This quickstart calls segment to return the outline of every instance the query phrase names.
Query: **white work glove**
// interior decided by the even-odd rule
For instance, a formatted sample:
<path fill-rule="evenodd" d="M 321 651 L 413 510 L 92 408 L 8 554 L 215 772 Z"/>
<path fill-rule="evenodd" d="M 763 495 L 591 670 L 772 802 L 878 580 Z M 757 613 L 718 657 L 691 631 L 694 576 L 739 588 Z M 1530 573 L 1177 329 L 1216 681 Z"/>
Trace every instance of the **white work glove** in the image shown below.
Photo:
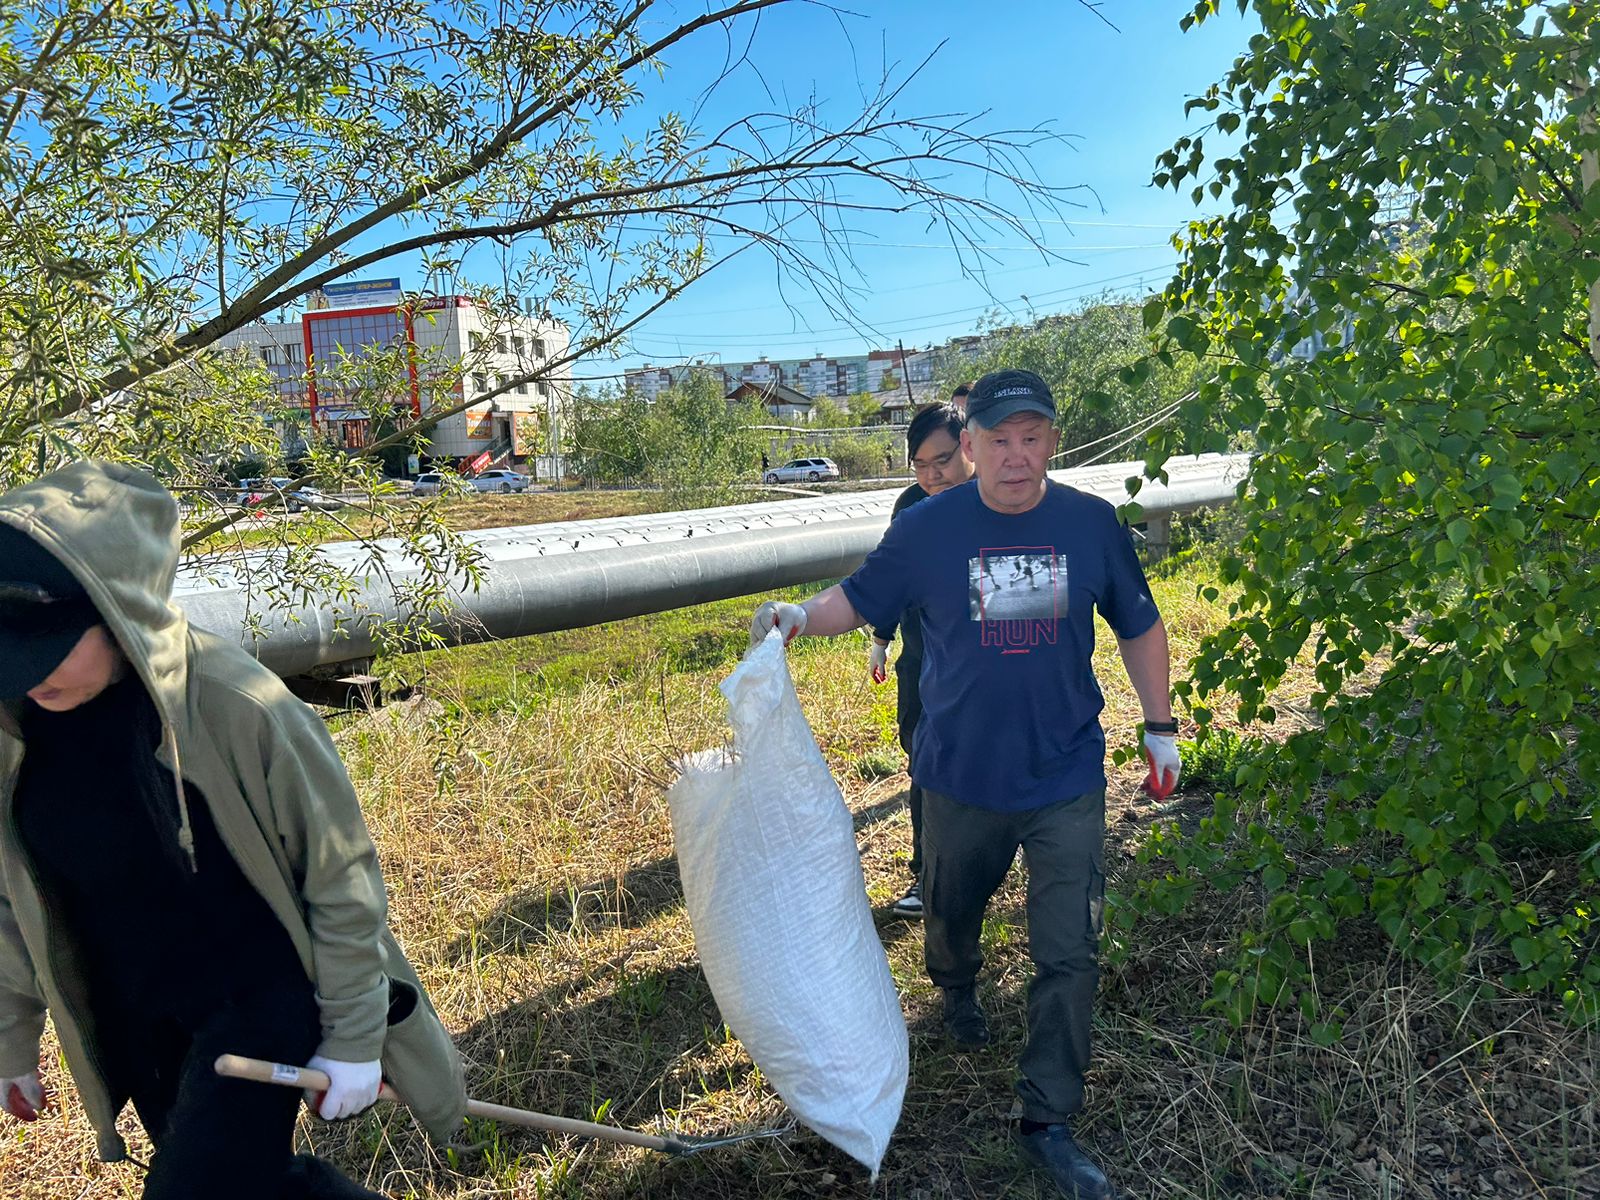
<path fill-rule="evenodd" d="M 870 638 L 869 658 L 870 676 L 873 682 L 880 685 L 886 682 L 887 674 L 888 644 L 879 642 L 876 638 Z"/>
<path fill-rule="evenodd" d="M 331 1086 L 319 1097 L 307 1089 L 307 1102 L 326 1120 L 337 1120 L 356 1115 L 370 1106 L 377 1100 L 382 1080 L 380 1061 L 351 1063 L 313 1055 L 307 1065 L 328 1075 Z"/>
<path fill-rule="evenodd" d="M 20 1121 L 33 1122 L 46 1107 L 46 1096 L 38 1071 L 16 1077 L 0 1078 L 0 1107 Z"/>
<path fill-rule="evenodd" d="M 1144 791 L 1156 800 L 1165 800 L 1176 788 L 1181 771 L 1181 762 L 1175 735 L 1153 733 L 1146 731 L 1143 738 L 1144 751 L 1149 765 L 1149 773 L 1143 785 Z"/>
<path fill-rule="evenodd" d="M 758 607 L 752 619 L 750 645 L 752 649 L 763 641 L 771 630 L 775 628 L 779 630 L 785 645 L 804 632 L 807 621 L 807 614 L 803 607 L 791 603 L 776 601 L 766 601 Z"/>

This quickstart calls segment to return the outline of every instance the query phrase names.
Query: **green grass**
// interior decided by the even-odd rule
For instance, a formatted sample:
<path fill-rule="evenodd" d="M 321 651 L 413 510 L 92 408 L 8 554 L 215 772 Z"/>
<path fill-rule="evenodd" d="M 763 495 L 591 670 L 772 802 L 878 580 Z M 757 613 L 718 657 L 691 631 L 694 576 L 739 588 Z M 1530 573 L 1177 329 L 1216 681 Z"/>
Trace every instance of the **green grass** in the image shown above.
<path fill-rule="evenodd" d="M 487 1100 L 658 1131 L 712 1135 L 784 1123 L 783 1105 L 723 1023 L 700 969 L 683 904 L 664 793 L 678 757 L 726 739 L 725 706 L 716 687 L 742 649 L 755 597 L 540 638 L 415 657 L 394 665 L 422 683 L 420 699 L 341 722 L 337 734 L 385 866 L 392 920 L 468 1062 L 471 1091 Z M 1149 923 L 1104 966 L 1096 1013 L 1096 1054 L 1081 1133 L 1127 1196 L 1187 1200 L 1514 1196 L 1580 1198 L 1600 1171 L 1595 1032 L 1567 1026 L 1531 999 L 1503 994 L 1477 966 L 1452 987 L 1416 975 L 1376 938 L 1340 946 L 1340 964 L 1318 964 L 1318 988 L 1344 1011 L 1344 1038 L 1319 1047 L 1295 1013 L 1262 1013 L 1233 1038 L 1203 1004 L 1232 938 L 1260 917 L 1244 890 L 1181 918 Z M 920 925 L 880 917 L 879 930 L 907 1015 L 913 1068 L 901 1123 L 878 1182 L 809 1132 L 682 1159 L 487 1125 L 471 1129 L 472 1152 L 436 1151 L 402 1112 L 386 1107 L 342 1127 L 303 1122 L 301 1140 L 395 1197 L 618 1200 L 1045 1199 L 1048 1190 L 1016 1163 L 1005 1132 L 1030 976 L 1021 867 L 1009 876 L 984 923 L 982 996 L 990 1008 L 997 1044 L 982 1054 L 953 1053 L 940 1038 L 937 993 L 923 972 Z M 904 890 L 909 839 L 894 732 L 894 689 L 870 684 L 863 639 L 802 640 L 790 663 L 803 706 L 854 817 L 868 897 L 881 908 Z M 139 1193 L 134 1165 L 94 1166 L 92 1137 L 55 1059 L 47 1071 L 63 1105 L 38 1126 L 0 1125 L 0 1178 L 6 1200 L 105 1200 Z M 1138 795 L 1133 765 L 1111 770 L 1106 866 L 1111 889 L 1125 888 L 1145 867 L 1132 856 L 1154 812 Z M 1180 663 L 1223 611 L 1196 598 L 1199 566 L 1154 583 Z M 1139 707 L 1104 635 L 1097 655 L 1111 746 L 1132 745 Z M 1225 740 L 1195 762 L 1207 779 L 1180 799 L 1194 816 L 1235 763 Z M 1293 671 L 1282 687 L 1289 702 L 1312 686 Z"/>
<path fill-rule="evenodd" d="M 488 712 L 505 705 L 527 704 L 555 694 L 571 694 L 596 685 L 609 686 L 653 680 L 661 676 L 700 673 L 729 668 L 739 660 L 748 643 L 748 624 L 755 606 L 750 599 L 740 598 L 622 621 L 519 639 L 402 656 L 378 663 L 379 671 L 406 683 L 425 681 L 429 688 L 472 712 Z M 801 601 L 817 590 L 814 585 L 772 593 L 772 598 Z M 816 652 L 815 642 L 800 642 L 792 649 L 797 655 Z"/>
<path fill-rule="evenodd" d="M 659 513 L 676 507 L 668 494 L 658 490 L 560 488 L 507 495 L 485 494 L 437 499 L 441 521 L 451 530 L 466 531 L 522 525 L 566 522 Z M 382 501 L 374 510 L 364 501 L 333 513 L 313 511 L 293 515 L 269 511 L 266 520 L 247 519 L 193 549 L 195 553 L 227 552 L 281 545 L 286 532 L 276 524 L 287 519 L 295 542 L 305 544 L 394 535 L 407 524 L 407 513 L 416 502 L 405 496 Z M 722 504 L 740 504 L 793 499 L 794 492 L 752 488 L 723 499 Z"/>

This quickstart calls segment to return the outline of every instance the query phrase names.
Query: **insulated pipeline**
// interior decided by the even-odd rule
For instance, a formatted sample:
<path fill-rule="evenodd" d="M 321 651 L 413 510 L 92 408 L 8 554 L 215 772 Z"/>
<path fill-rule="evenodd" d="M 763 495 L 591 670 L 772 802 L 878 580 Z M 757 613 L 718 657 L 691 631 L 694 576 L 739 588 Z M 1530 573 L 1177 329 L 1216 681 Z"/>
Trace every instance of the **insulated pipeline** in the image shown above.
<path fill-rule="evenodd" d="M 482 585 L 475 590 L 464 580 L 452 593 L 450 610 L 431 619 L 430 626 L 451 645 L 576 628 L 846 575 L 872 550 L 886 528 L 898 487 L 879 491 L 654 515 L 487 530 L 464 535 L 483 555 Z M 332 543 L 319 551 L 328 564 L 351 573 L 360 581 L 355 595 L 333 604 L 318 597 L 295 607 L 271 606 L 255 583 L 271 574 L 280 562 L 271 552 L 217 557 L 185 563 L 174 596 L 195 625 L 238 639 L 268 667 L 285 677 L 372 656 L 378 644 L 370 623 L 404 620 L 404 586 L 419 573 L 397 542 L 379 542 L 375 549 L 358 543 Z M 1248 466 L 1247 457 L 1207 455 L 1168 463 L 1169 483 L 1147 482 L 1137 497 L 1147 519 L 1233 501 Z M 1139 472 L 1139 463 L 1122 463 L 1052 473 L 1052 477 L 1119 504 L 1127 500 L 1126 480 Z"/>

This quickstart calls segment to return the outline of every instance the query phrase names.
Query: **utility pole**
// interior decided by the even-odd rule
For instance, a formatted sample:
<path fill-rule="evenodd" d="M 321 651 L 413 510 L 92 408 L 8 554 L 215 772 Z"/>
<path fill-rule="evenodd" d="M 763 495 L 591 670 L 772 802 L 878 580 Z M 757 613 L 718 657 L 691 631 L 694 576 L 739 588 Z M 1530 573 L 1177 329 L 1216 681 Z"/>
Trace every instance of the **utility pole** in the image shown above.
<path fill-rule="evenodd" d="M 897 339 L 897 345 L 902 375 L 908 397 L 908 419 L 913 415 L 916 403 L 909 376 L 909 371 L 902 339 Z"/>

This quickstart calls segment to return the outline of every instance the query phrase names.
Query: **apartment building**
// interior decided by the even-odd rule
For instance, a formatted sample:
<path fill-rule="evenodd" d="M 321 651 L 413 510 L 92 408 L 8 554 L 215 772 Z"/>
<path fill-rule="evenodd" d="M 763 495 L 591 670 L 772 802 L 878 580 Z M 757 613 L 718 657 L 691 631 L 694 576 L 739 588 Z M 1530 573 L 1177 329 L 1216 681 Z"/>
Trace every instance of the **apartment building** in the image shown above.
<path fill-rule="evenodd" d="M 651 400 L 696 371 L 720 372 L 725 390 L 731 392 L 745 383 L 762 390 L 782 385 L 810 397 L 842 398 L 864 392 L 875 393 L 902 386 L 909 368 L 914 383 L 931 381 L 932 362 L 919 364 L 917 353 L 898 350 L 875 350 L 862 355 L 828 357 L 819 353 L 807 359 L 771 359 L 765 356 L 752 361 L 715 364 L 698 362 L 663 367 L 650 364 L 626 374 L 625 383 L 629 389 Z"/>
<path fill-rule="evenodd" d="M 566 367 L 537 382 L 519 379 L 567 353 L 570 335 L 564 324 L 547 317 L 490 310 L 463 296 L 429 297 L 403 304 L 397 281 L 362 281 L 328 288 L 338 301 L 304 311 L 297 321 L 255 323 L 221 338 L 221 347 L 255 354 L 276 379 L 282 409 L 275 418 L 289 447 L 314 430 L 353 450 L 371 443 L 373 435 L 372 403 L 379 398 L 410 408 L 417 415 L 483 398 L 434 427 L 430 458 L 474 469 L 554 450 L 571 403 L 571 380 Z M 542 473 L 559 473 L 559 460 L 550 460 Z M 393 361 L 377 366 L 378 356 L 398 351 Z M 352 288 L 341 296 L 334 287 Z"/>

